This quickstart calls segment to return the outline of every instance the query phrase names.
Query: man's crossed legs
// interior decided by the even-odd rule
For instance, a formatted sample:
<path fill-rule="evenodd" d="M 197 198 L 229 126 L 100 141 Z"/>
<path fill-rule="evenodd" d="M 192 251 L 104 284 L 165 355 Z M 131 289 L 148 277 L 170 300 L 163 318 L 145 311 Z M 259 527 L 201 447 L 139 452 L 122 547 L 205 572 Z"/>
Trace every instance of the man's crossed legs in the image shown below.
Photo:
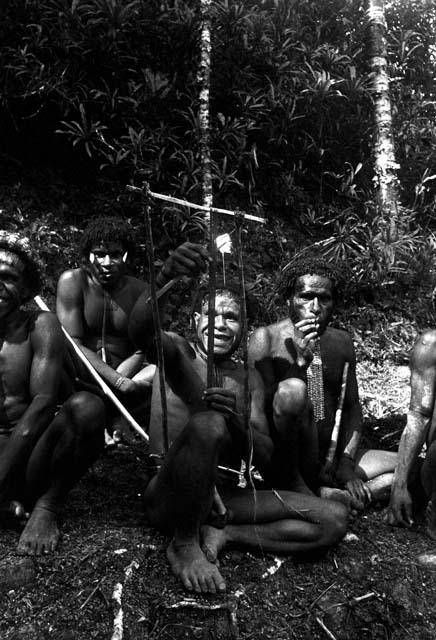
<path fill-rule="evenodd" d="M 347 509 L 342 504 L 290 491 L 273 492 L 269 490 L 255 491 L 237 488 L 223 491 L 222 497 L 227 508 L 232 515 L 230 523 L 221 530 L 206 523 L 213 506 L 214 488 L 217 482 L 217 468 L 222 450 L 231 445 L 231 438 L 225 418 L 219 413 L 207 411 L 194 415 L 182 432 L 174 441 L 158 474 L 150 481 L 144 495 L 147 516 L 152 525 L 173 536 L 166 553 L 172 570 L 186 589 L 206 593 L 223 592 L 226 586 L 216 563 L 219 550 L 225 545 L 232 544 L 269 553 L 288 554 L 308 552 L 327 548 L 340 540 L 347 531 Z"/>

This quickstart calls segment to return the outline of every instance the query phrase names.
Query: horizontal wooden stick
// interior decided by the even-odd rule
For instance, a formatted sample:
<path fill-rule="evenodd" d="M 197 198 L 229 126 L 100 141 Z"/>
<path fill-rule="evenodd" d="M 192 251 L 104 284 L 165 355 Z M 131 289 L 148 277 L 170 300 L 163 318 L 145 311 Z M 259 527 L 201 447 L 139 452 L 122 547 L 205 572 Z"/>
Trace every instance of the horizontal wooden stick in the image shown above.
<path fill-rule="evenodd" d="M 202 205 L 197 204 L 178 198 L 157 193 L 151 191 L 147 191 L 148 195 L 156 199 L 175 204 L 207 212 L 218 213 L 234 216 L 237 215 L 235 211 Z M 249 214 L 244 214 L 244 218 L 250 220 L 263 224 L 264 224 L 268 221 L 264 218 L 263 218 Z M 131 185 L 127 185 L 127 190 L 142 192 L 142 188 Z"/>
<path fill-rule="evenodd" d="M 72 347 L 77 356 L 87 369 L 104 393 L 111 401 L 134 430 L 147 442 L 149 441 L 149 437 L 147 434 L 128 411 L 120 401 L 100 375 L 95 369 L 81 349 L 74 341 L 65 328 L 61 325 L 64 334 L 68 342 Z M 51 311 L 40 296 L 35 296 L 34 301 L 41 310 L 46 311 Z"/>

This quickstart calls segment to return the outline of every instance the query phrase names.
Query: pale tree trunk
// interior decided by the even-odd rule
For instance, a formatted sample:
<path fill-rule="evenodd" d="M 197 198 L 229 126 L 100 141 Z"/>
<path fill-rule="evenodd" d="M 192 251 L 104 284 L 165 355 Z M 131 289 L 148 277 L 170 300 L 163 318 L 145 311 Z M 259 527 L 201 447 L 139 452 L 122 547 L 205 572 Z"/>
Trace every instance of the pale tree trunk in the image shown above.
<path fill-rule="evenodd" d="M 366 12 L 368 35 L 368 44 L 369 64 L 373 79 L 372 92 L 374 103 L 374 119 L 375 125 L 374 148 L 374 168 L 375 172 L 374 181 L 382 215 L 389 219 L 390 240 L 394 240 L 397 234 L 397 229 L 400 212 L 400 185 L 397 175 L 398 163 L 396 162 L 392 131 L 392 119 L 388 72 L 387 71 L 387 56 L 385 35 L 386 31 L 386 26 L 384 10 L 384 0 L 366 0 Z"/>
<path fill-rule="evenodd" d="M 211 0 L 200 0 L 201 27 L 200 52 L 200 64 L 198 76 L 200 88 L 199 101 L 199 113 L 200 147 L 202 170 L 203 194 L 203 206 L 212 206 L 213 199 L 212 188 L 211 165 L 210 136 L 210 118 L 209 111 L 210 89 L 211 51 L 211 19 L 210 14 Z M 210 216 L 206 213 L 206 220 Z"/>

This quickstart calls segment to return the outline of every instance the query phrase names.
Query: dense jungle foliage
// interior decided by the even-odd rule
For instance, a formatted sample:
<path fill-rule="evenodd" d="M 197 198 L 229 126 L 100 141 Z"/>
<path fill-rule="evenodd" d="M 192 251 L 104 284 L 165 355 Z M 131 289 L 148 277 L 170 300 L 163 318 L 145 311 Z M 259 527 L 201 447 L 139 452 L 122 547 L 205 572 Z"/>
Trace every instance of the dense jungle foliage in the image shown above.
<path fill-rule="evenodd" d="M 434 0 L 398 0 L 385 4 L 395 143 L 402 189 L 400 219 L 394 234 L 373 196 L 373 99 L 367 63 L 367 34 L 363 0 L 213 0 L 212 5 L 211 142 L 215 204 L 264 215 L 271 221 L 266 229 L 249 225 L 245 240 L 248 285 L 262 302 L 260 319 L 273 321 L 279 312 L 271 292 L 275 271 L 296 251 L 313 244 L 348 269 L 354 303 L 346 318 L 358 327 L 360 340 L 376 326 L 387 330 L 400 312 L 403 337 L 396 335 L 399 354 L 410 341 L 411 328 L 431 322 L 430 306 L 436 202 L 436 12 Z M 76 260 L 75 245 L 84 222 L 97 212 L 118 211 L 129 217 L 143 239 L 140 207 L 124 185 L 146 179 L 155 191 L 201 201 L 201 179 L 198 113 L 198 64 L 200 24 L 198 0 L 10 0 L 0 9 L 0 156 L 2 200 L 1 225 L 23 229 L 38 242 L 49 265 L 47 291 L 52 293 L 59 271 Z M 202 217 L 174 207 L 155 207 L 155 239 L 161 256 L 182 239 L 200 237 Z M 390 337 L 376 348 L 393 348 Z"/>

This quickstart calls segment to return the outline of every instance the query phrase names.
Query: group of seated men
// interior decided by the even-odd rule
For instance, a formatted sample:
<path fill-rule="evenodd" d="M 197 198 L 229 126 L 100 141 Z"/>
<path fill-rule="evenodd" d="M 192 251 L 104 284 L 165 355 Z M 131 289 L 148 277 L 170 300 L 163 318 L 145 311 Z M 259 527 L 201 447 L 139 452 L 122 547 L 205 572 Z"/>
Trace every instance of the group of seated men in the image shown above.
<path fill-rule="evenodd" d="M 368 503 L 392 496 L 386 518 L 390 524 L 412 525 L 411 472 L 426 440 L 428 447 L 420 478 L 428 498 L 427 533 L 436 540 L 436 451 L 433 414 L 436 379 L 436 331 L 425 331 L 414 347 L 411 360 L 411 405 L 398 453 L 361 448 L 362 416 L 358 393 L 355 352 L 349 334 L 330 325 L 340 278 L 336 269 L 316 254 L 294 260 L 282 272 L 279 287 L 290 312 L 281 322 L 255 329 L 248 343 L 248 367 L 235 356 L 244 334 L 244 294 L 232 280 L 216 283 L 213 339 L 209 341 L 209 290 L 197 287 L 193 339 L 164 331 L 159 335 L 165 366 L 165 430 L 159 375 L 155 374 L 159 351 L 148 284 L 126 273 L 136 248 L 131 227 L 121 219 L 108 217 L 94 220 L 84 231 L 81 243 L 81 267 L 64 272 L 58 282 L 56 314 L 29 309 L 28 301 L 41 289 L 43 269 L 30 241 L 14 233 L 0 230 L 0 525 L 20 521 L 23 527 L 17 553 L 35 555 L 54 551 L 59 539 L 58 516 L 68 493 L 103 451 L 105 427 L 114 435 L 122 422 L 113 407 L 99 395 L 86 371 L 65 343 L 61 324 L 101 377 L 131 412 L 149 428 L 148 481 L 143 497 L 149 523 L 170 536 L 167 556 L 171 569 L 186 589 L 206 593 L 222 592 L 226 586 L 217 561 L 220 550 L 227 544 L 279 554 L 293 554 L 323 550 L 341 540 L 347 529 L 349 512 L 362 510 Z M 183 276 L 195 278 L 207 270 L 210 257 L 202 245 L 186 242 L 171 253 L 155 278 L 159 290 L 171 280 Z M 209 384 L 208 352 L 213 344 L 213 385 Z M 261 473 L 262 482 L 252 480 L 252 464 Z M 241 482 L 241 460 L 246 460 L 246 483 Z M 162 313 L 167 297 L 158 298 Z M 340 420 L 339 435 L 333 427 Z"/>

